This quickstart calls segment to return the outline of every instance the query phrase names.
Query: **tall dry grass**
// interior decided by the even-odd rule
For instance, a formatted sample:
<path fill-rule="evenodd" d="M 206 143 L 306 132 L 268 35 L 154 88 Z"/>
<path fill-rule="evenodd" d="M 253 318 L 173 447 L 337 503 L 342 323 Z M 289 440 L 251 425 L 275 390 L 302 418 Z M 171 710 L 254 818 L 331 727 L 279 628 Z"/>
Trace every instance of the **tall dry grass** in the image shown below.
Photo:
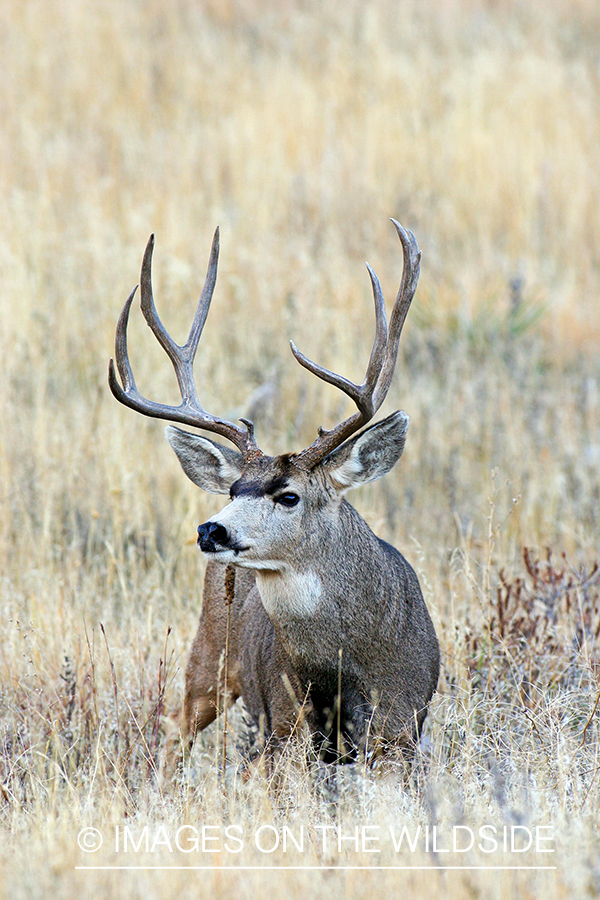
<path fill-rule="evenodd" d="M 598 578 L 600 415 L 598 302 L 600 277 L 600 13 L 592 0 L 538 4 L 453 2 L 306 3 L 245 0 L 3 2 L 0 12 L 2 71 L 0 78 L 0 422 L 0 896 L 253 896 L 266 886 L 298 897 L 332 888 L 350 897 L 382 893 L 511 896 L 595 896 L 598 891 Z M 372 321 L 365 258 L 374 266 L 391 298 L 402 266 L 390 214 L 415 231 L 423 252 L 421 281 L 386 410 L 403 406 L 412 417 L 407 449 L 397 471 L 351 498 L 379 534 L 399 546 L 417 568 L 443 647 L 443 673 L 429 719 L 424 754 L 412 773 L 346 771 L 333 789 L 305 771 L 301 750 L 285 760 L 285 789 L 274 798 L 259 772 L 242 782 L 232 735 L 226 791 L 218 776 L 219 728 L 202 737 L 186 778 L 165 767 L 182 693 L 182 672 L 198 613 L 202 563 L 193 541 L 196 526 L 219 505 L 185 481 L 156 424 L 117 406 L 105 384 L 118 310 L 136 280 L 147 233 L 156 231 L 156 301 L 176 338 L 187 332 L 215 224 L 222 228 L 222 259 L 216 296 L 197 370 L 207 407 L 230 417 L 244 414 L 252 397 L 260 443 L 271 452 L 298 448 L 345 411 L 337 395 L 296 367 L 285 344 L 290 337 L 313 358 L 359 379 L 368 356 Z M 305 824 L 367 825 L 553 825 L 557 871 L 215 872 L 81 872 L 74 866 L 120 861 L 106 846 L 98 857 L 78 850 L 77 833 L 89 823 L 104 831 L 162 823 L 173 829 L 182 823 Z M 131 324 L 131 353 L 140 388 L 159 400 L 176 401 L 175 378 L 136 315 Z M 447 858 L 423 851 L 395 855 L 387 844 L 377 863 L 440 866 Z M 130 864 L 203 862 L 167 852 L 126 858 Z M 291 861 L 316 866 L 340 860 L 312 846 Z M 249 848 L 241 862 L 255 866 L 286 861 Z M 341 861 L 361 865 L 375 857 L 347 850 Z M 539 862 L 539 857 L 509 855 L 493 863 Z M 476 853 L 451 859 L 472 866 L 487 861 Z"/>

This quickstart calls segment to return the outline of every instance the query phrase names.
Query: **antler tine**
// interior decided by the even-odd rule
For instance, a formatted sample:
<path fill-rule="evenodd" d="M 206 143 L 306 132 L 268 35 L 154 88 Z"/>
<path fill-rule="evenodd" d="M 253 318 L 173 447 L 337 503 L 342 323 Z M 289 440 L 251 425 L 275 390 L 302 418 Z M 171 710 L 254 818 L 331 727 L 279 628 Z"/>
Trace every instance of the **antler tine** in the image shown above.
<path fill-rule="evenodd" d="M 217 225 L 213 238 L 206 277 L 194 320 L 185 347 L 189 350 L 192 359 L 194 358 L 210 307 L 216 282 L 220 244 L 220 231 Z"/>
<path fill-rule="evenodd" d="M 115 360 L 123 386 L 118 381 L 113 360 L 109 361 L 109 385 L 114 396 L 125 405 L 145 415 L 174 421 L 216 433 L 230 440 L 247 459 L 260 454 L 254 435 L 253 424 L 244 420 L 245 429 L 205 411 L 199 401 L 193 373 L 193 362 L 209 309 L 216 281 L 219 249 L 219 229 L 217 228 L 213 240 L 207 274 L 192 326 L 186 342 L 182 347 L 172 339 L 161 322 L 154 303 L 151 276 L 151 265 L 154 242 L 154 234 L 150 237 L 144 255 L 141 273 L 141 308 L 147 323 L 172 362 L 182 396 L 182 403 L 178 406 L 165 405 L 144 398 L 137 389 L 128 356 L 127 339 L 127 327 L 131 305 L 137 288 L 132 291 L 126 302 L 118 321 L 115 342 Z"/>
<path fill-rule="evenodd" d="M 373 290 L 376 321 L 376 334 L 365 378 L 361 385 L 356 385 L 345 378 L 314 363 L 306 357 L 290 342 L 293 355 L 301 365 L 323 380 L 337 387 L 349 396 L 357 406 L 357 412 L 329 431 L 320 428 L 318 437 L 312 445 L 297 455 L 297 461 L 311 469 L 369 421 L 381 406 L 388 392 L 395 367 L 402 328 L 417 286 L 421 255 L 414 235 L 392 219 L 403 248 L 403 275 L 390 320 L 389 329 L 386 319 L 384 300 L 379 280 L 371 267 L 367 264 Z"/>
<path fill-rule="evenodd" d="M 414 235 L 409 229 L 404 229 L 398 221 L 392 218 L 391 220 L 396 229 L 403 248 L 403 270 L 402 279 L 390 318 L 389 335 L 384 359 L 376 389 L 375 400 L 376 410 L 380 407 L 386 396 L 391 382 L 397 359 L 399 342 L 405 320 L 417 287 L 420 271 L 421 253 Z"/>
<path fill-rule="evenodd" d="M 372 394 L 377 382 L 383 359 L 387 342 L 388 332 L 384 301 L 379 281 L 371 267 L 367 264 L 373 287 L 376 321 L 376 335 L 364 381 L 361 385 L 357 385 L 342 376 L 327 369 L 315 363 L 309 359 L 290 340 L 290 346 L 295 359 L 306 369 L 321 379 L 343 391 L 354 401 L 358 408 L 368 419 L 375 413 L 371 408 Z"/>
<path fill-rule="evenodd" d="M 109 384 L 114 395 L 122 402 L 129 405 L 126 399 L 126 392 L 136 389 L 135 382 L 128 356 L 127 341 L 127 335 L 126 331 L 128 322 L 131 305 L 137 290 L 137 285 L 131 292 L 119 317 L 116 330 L 115 343 L 115 356 L 120 377 L 125 389 L 123 389 L 117 380 L 113 360 L 109 360 Z"/>
<path fill-rule="evenodd" d="M 374 390 L 378 382 L 379 376 L 384 360 L 389 338 L 388 326 L 385 309 L 385 303 L 379 279 L 368 263 L 366 263 L 372 285 L 375 305 L 376 323 L 376 335 L 364 383 L 366 391 L 371 399 Z M 371 402 L 371 417 L 376 410 Z"/>
<path fill-rule="evenodd" d="M 199 405 L 193 374 L 192 366 L 204 325 L 209 311 L 216 280 L 219 250 L 219 229 L 217 228 L 214 235 L 208 269 L 205 282 L 188 339 L 183 346 L 176 343 L 170 336 L 164 327 L 157 312 L 153 297 L 151 267 L 154 244 L 154 235 L 150 236 L 144 255 L 141 272 L 141 308 L 145 319 L 155 336 L 171 360 L 175 370 L 183 400 Z"/>

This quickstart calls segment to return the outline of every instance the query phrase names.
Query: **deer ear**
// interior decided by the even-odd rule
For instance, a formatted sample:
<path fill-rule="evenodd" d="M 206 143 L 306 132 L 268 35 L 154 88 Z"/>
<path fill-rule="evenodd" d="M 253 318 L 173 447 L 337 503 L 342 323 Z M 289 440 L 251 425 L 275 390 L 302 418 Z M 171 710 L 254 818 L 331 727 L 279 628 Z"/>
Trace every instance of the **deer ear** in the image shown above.
<path fill-rule="evenodd" d="M 409 418 L 403 411 L 397 411 L 387 418 L 377 423 L 345 443 L 326 458 L 321 465 L 336 489 L 341 493 L 377 479 L 387 473 L 394 465 L 400 457 L 404 448 Z"/>
<path fill-rule="evenodd" d="M 190 480 L 203 489 L 211 493 L 228 494 L 231 486 L 240 477 L 244 464 L 244 457 L 237 451 L 223 446 L 207 439 L 168 425 L 165 430 L 165 435 L 178 458 L 183 470 Z"/>

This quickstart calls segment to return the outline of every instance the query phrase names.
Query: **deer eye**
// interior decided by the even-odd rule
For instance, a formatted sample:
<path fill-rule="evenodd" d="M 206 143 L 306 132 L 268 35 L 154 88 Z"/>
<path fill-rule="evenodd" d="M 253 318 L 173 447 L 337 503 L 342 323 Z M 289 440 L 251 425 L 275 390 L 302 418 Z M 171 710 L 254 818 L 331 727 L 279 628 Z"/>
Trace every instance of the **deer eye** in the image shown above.
<path fill-rule="evenodd" d="M 296 506 L 300 499 L 298 495 L 292 492 L 288 492 L 283 494 L 276 498 L 276 502 L 286 507 L 290 508 Z"/>

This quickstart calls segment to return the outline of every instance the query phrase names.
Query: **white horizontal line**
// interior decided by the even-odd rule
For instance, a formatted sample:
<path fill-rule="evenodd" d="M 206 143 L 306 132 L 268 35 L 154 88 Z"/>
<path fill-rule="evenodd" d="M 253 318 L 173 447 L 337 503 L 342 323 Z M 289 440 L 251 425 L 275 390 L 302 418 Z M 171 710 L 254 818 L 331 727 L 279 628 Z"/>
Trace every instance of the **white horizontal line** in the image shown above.
<path fill-rule="evenodd" d="M 300 870 L 314 871 L 325 870 L 329 871 L 364 870 L 370 871 L 387 870 L 418 870 L 423 871 L 430 870 L 434 871 L 449 870 L 514 871 L 556 870 L 558 866 L 439 866 L 435 865 L 419 866 L 380 866 L 376 865 L 368 866 L 270 866 L 192 866 L 171 865 L 143 866 L 112 866 L 75 866 L 75 870 L 170 870 L 233 871 L 241 871 L 258 870 L 262 871 L 285 870 L 302 871 Z"/>

